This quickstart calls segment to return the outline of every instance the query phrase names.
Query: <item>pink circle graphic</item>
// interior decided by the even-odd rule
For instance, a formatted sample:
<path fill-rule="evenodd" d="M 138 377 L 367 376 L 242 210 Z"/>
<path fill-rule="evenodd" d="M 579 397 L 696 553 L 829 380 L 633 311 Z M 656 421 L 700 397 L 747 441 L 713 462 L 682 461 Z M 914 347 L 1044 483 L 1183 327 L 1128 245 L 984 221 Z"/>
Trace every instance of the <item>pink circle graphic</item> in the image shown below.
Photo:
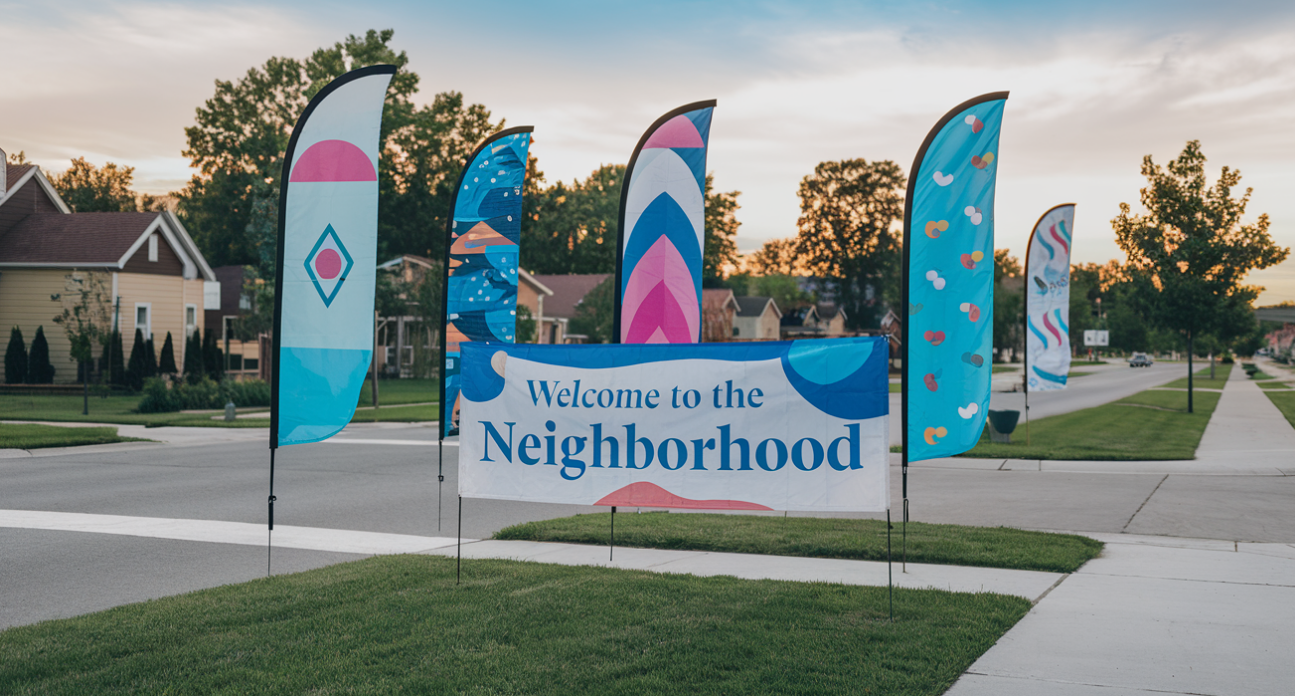
<path fill-rule="evenodd" d="M 323 249 L 315 257 L 314 264 L 316 271 L 321 278 L 330 280 L 338 276 L 342 267 L 342 260 L 339 254 L 334 249 Z"/>

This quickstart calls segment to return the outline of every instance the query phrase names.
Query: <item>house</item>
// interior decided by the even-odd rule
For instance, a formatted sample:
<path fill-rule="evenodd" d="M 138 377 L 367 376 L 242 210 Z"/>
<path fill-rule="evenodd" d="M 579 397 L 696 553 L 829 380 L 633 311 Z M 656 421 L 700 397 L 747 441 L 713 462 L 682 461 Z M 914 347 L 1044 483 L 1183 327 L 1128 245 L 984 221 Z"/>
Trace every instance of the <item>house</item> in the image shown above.
<path fill-rule="evenodd" d="M 826 331 L 819 324 L 816 305 L 808 305 L 790 309 L 781 317 L 780 324 L 781 337 L 785 340 L 791 340 L 822 337 Z"/>
<path fill-rule="evenodd" d="M 840 337 L 850 335 L 846 328 L 846 316 L 845 310 L 831 303 L 820 303 L 816 305 L 817 324 L 824 330 L 824 337 Z"/>
<path fill-rule="evenodd" d="M 726 342 L 732 340 L 735 316 L 739 308 L 732 290 L 725 288 L 720 289 L 702 289 L 702 342 Z"/>
<path fill-rule="evenodd" d="M 535 280 L 550 290 L 551 294 L 541 298 L 537 308 L 532 308 L 532 313 L 537 319 L 537 342 L 545 344 L 581 343 L 589 341 L 587 335 L 571 334 L 568 330 L 570 320 L 576 316 L 576 311 L 589 292 L 609 278 L 611 274 L 568 274 L 566 275 L 534 275 Z"/>
<path fill-rule="evenodd" d="M 754 340 L 780 340 L 780 322 L 783 315 L 772 297 L 744 296 L 734 298 L 739 308 L 733 320 L 733 340 L 747 341 Z"/>
<path fill-rule="evenodd" d="M 891 369 L 897 371 L 902 365 L 902 319 L 892 310 L 888 310 L 886 314 L 880 321 L 880 326 L 882 334 L 887 336 L 889 341 L 889 350 Z"/>
<path fill-rule="evenodd" d="M 221 288 L 216 276 L 179 220 L 171 212 L 72 213 L 36 164 L 9 165 L 0 150 L 0 280 L 0 327 L 20 327 L 29 342 L 40 325 L 49 343 L 55 383 L 75 383 L 78 373 L 70 355 L 70 343 L 63 329 L 52 320 L 82 297 L 81 288 L 99 287 L 101 298 L 94 309 L 120 328 L 124 351 L 130 352 L 136 327 L 153 340 L 159 353 L 167 332 L 172 334 L 176 366 L 183 366 L 184 340 L 201 322 L 200 311 L 219 308 Z"/>

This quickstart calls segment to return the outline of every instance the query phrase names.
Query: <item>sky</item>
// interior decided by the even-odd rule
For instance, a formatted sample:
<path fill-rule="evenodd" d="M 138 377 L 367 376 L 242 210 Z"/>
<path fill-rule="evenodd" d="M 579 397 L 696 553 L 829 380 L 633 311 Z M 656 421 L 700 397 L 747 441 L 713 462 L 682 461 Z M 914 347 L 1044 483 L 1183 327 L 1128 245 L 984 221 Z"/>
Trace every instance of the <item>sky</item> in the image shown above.
<path fill-rule="evenodd" d="M 980 93 L 1009 90 L 999 153 L 995 246 L 1023 256 L 1031 227 L 1043 212 L 1061 202 L 1077 203 L 1073 262 L 1124 261 L 1109 224 L 1125 201 L 1137 211 L 1143 156 L 1165 164 L 1190 140 L 1201 140 L 1211 181 L 1223 165 L 1242 172 L 1242 187 L 1254 187 L 1246 222 L 1268 213 L 1275 242 L 1295 248 L 1295 3 L 1143 2 L 682 2 L 291 2 L 22 2 L 0 1 L 0 43 L 9 59 L 0 76 L 0 149 L 23 152 L 49 173 L 62 172 L 74 157 L 135 167 L 136 190 L 159 195 L 180 188 L 193 173 L 183 155 L 184 131 L 218 80 L 235 80 L 272 56 L 298 57 L 370 29 L 395 29 L 392 47 L 406 52 L 421 81 L 416 103 L 429 103 L 438 92 L 458 91 L 512 125 L 535 126 L 535 154 L 548 183 L 585 178 L 600 165 L 626 162 L 641 134 L 658 116 L 684 103 L 717 98 L 707 163 L 719 191 L 740 191 L 738 250 L 749 253 L 770 239 L 794 236 L 799 212 L 798 184 L 819 162 L 844 159 L 893 160 L 907 171 L 926 133 L 947 110 Z M 1265 288 L 1258 305 L 1295 299 L 1294 258 L 1246 279 Z"/>

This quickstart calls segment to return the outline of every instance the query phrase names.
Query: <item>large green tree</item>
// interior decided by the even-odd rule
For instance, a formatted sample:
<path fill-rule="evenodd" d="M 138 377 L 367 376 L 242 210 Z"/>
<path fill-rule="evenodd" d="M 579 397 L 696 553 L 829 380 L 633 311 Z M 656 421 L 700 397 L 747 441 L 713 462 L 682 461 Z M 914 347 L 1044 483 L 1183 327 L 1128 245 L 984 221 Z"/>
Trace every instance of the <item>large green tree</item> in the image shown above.
<path fill-rule="evenodd" d="M 812 273 L 826 280 L 838 306 L 844 308 L 852 328 L 873 327 L 879 319 L 879 310 L 889 297 L 884 295 L 891 289 L 897 290 L 901 248 L 897 225 L 902 219 L 906 178 L 899 166 L 888 160 L 871 162 L 861 159 L 819 163 L 812 174 L 803 178 L 798 191 L 801 202 L 796 251 L 804 266 Z"/>
<path fill-rule="evenodd" d="M 1206 185 L 1205 158 L 1198 141 L 1189 141 L 1182 153 L 1165 167 L 1155 164 L 1150 154 L 1144 157 L 1141 170 L 1148 183 L 1140 197 L 1145 213 L 1133 214 L 1128 203 L 1120 203 L 1120 214 L 1112 220 L 1117 242 L 1128 258 L 1128 265 L 1150 276 L 1154 293 L 1148 300 L 1155 322 L 1180 334 L 1187 342 L 1189 375 L 1188 410 L 1192 411 L 1192 387 L 1191 368 L 1194 338 L 1210 333 L 1226 342 L 1247 332 L 1252 326 L 1251 304 L 1262 289 L 1241 284 L 1248 272 L 1282 263 L 1290 251 L 1275 244 L 1268 233 L 1269 219 L 1265 213 L 1250 225 L 1242 222 L 1253 189 L 1247 188 L 1239 198 L 1231 191 L 1241 182 L 1240 172 L 1224 166 L 1214 185 Z"/>
<path fill-rule="evenodd" d="M 995 250 L 994 282 L 993 344 L 998 353 L 998 359 L 1005 362 L 1012 351 L 1019 353 L 1021 349 L 1024 302 L 1024 295 L 1021 283 L 1023 272 L 1021 262 L 1006 249 Z"/>
<path fill-rule="evenodd" d="M 215 94 L 196 110 L 196 125 L 186 128 L 187 146 L 184 154 L 198 172 L 179 195 L 180 213 L 213 265 L 255 265 L 264 273 L 274 256 L 272 246 L 277 225 L 279 189 L 284 154 L 295 122 L 312 96 L 334 79 L 351 69 L 378 64 L 398 66 L 387 93 L 381 132 L 379 226 L 379 248 L 384 257 L 408 253 L 435 256 L 441 253 L 453 186 L 467 155 L 483 138 L 504 125 L 491 122 L 489 111 L 480 105 L 466 105 L 460 93 L 437 94 L 430 105 L 418 108 L 410 101 L 418 90 L 419 76 L 407 70 L 408 56 L 389 47 L 395 32 L 370 30 L 363 36 L 352 35 L 330 47 L 319 48 L 304 60 L 276 56 L 236 81 L 216 81 Z"/>

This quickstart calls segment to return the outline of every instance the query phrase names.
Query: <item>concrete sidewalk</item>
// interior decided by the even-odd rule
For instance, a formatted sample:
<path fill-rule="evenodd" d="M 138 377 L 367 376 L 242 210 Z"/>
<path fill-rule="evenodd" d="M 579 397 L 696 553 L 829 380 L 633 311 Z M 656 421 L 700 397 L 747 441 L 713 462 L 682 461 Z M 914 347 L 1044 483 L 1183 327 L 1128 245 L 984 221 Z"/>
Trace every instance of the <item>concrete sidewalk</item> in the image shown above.
<path fill-rule="evenodd" d="M 1295 429 L 1253 380 L 1249 379 L 1241 368 L 1237 365 L 1233 370 L 1197 450 L 1196 459 L 1200 462 L 1236 468 L 1260 468 L 1267 467 L 1295 469 Z"/>

